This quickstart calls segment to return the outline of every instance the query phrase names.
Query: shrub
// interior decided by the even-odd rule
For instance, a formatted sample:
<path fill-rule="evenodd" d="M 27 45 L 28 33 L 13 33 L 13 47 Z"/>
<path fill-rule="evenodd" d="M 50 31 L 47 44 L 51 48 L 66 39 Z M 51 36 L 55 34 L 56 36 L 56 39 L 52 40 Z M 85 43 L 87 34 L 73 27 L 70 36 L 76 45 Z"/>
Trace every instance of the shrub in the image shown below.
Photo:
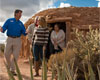
<path fill-rule="evenodd" d="M 66 73 L 64 80 L 99 80 L 100 73 L 100 69 L 98 69 L 100 66 L 100 50 L 99 43 L 100 37 L 100 33 L 98 29 L 95 29 L 95 30 L 90 27 L 89 28 L 89 32 L 87 32 L 84 36 L 84 32 L 82 31 L 77 30 L 79 29 L 74 29 L 74 30 L 73 34 L 75 35 L 75 39 L 70 41 L 69 43 L 68 41 L 66 52 L 59 53 L 51 56 L 50 61 L 49 59 L 49 64 L 48 64 L 51 69 L 54 68 L 53 70 L 55 70 L 57 74 L 59 80 L 59 76 L 63 78 L 63 76 L 61 75 L 59 75 L 59 73 L 65 75 L 62 72 Z"/>

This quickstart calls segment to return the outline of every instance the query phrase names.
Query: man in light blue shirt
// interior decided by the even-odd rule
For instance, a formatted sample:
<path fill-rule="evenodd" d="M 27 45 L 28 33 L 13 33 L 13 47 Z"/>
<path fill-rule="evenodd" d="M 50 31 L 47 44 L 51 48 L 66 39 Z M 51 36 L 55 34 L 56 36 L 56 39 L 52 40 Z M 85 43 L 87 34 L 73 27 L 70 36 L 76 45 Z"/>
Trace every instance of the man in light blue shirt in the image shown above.
<path fill-rule="evenodd" d="M 22 34 L 24 35 L 28 34 L 26 32 L 26 30 L 23 23 L 19 20 L 21 18 L 22 14 L 22 10 L 16 9 L 18 10 L 15 10 L 14 14 L 14 18 L 11 18 L 6 21 L 3 26 L 3 27 L 0 28 L 0 30 L 3 34 L 6 30 L 7 31 L 7 35 L 8 37 L 6 43 L 7 41 L 4 53 L 5 57 L 6 60 L 9 68 L 13 74 L 14 75 L 16 75 L 15 70 L 14 59 L 14 57 L 17 62 L 19 54 L 20 53 L 21 45 L 21 38 L 20 38 Z M 11 53 L 13 56 L 12 60 L 11 58 Z"/>

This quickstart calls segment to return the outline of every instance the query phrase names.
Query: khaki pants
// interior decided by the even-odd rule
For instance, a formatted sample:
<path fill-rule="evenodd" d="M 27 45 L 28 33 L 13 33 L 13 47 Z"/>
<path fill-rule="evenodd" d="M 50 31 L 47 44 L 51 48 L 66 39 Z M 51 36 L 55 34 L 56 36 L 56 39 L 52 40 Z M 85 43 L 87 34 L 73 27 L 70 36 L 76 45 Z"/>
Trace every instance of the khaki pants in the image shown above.
<path fill-rule="evenodd" d="M 10 69 L 12 70 L 10 71 L 14 71 L 15 70 L 14 59 L 14 57 L 17 62 L 19 54 L 20 53 L 21 45 L 21 39 L 19 38 L 13 38 L 9 37 L 8 36 L 7 41 L 4 53 L 5 57 L 6 60 L 9 68 Z M 11 55 L 13 55 L 12 59 L 11 56 Z"/>

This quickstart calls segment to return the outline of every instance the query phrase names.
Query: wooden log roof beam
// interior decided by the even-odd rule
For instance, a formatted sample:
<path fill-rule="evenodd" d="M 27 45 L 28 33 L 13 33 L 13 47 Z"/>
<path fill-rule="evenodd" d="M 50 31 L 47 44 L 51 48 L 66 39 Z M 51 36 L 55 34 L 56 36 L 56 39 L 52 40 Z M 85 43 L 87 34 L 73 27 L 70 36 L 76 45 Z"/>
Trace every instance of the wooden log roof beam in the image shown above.
<path fill-rule="evenodd" d="M 72 17 L 67 17 L 63 18 L 56 18 L 48 20 L 47 21 L 46 19 L 47 23 L 51 23 L 60 22 L 72 21 Z"/>

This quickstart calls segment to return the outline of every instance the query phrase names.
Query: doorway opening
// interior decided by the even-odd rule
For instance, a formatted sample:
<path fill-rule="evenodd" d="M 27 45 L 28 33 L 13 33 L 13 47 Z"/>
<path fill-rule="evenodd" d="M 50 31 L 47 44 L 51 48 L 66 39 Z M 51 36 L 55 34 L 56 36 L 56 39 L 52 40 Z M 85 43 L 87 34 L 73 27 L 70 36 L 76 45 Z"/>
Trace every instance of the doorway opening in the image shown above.
<path fill-rule="evenodd" d="M 48 27 L 51 28 L 53 28 L 54 31 L 54 25 L 57 24 L 59 25 L 60 29 L 62 29 L 65 33 L 66 35 L 66 23 L 64 22 L 57 22 L 53 23 L 48 23 Z"/>
<path fill-rule="evenodd" d="M 49 23 L 47 24 L 49 28 L 51 28 L 53 29 L 49 32 L 53 32 L 51 31 L 54 30 L 54 25 L 57 24 L 59 25 L 60 29 L 62 29 L 65 33 L 65 43 L 66 41 L 67 36 L 66 33 L 67 32 L 66 29 L 67 31 L 66 27 L 67 29 L 66 22 L 56 22 L 54 23 Z"/>
<path fill-rule="evenodd" d="M 47 46 L 48 50 L 47 51 L 48 54 L 45 56 L 49 58 L 52 53 L 54 52 L 52 48 L 53 48 L 55 47 L 51 45 L 53 45 L 50 38 L 51 38 L 51 34 L 52 30 L 54 30 L 55 23 L 56 24 L 58 24 L 61 30 L 62 29 L 64 31 L 65 35 L 65 44 L 66 42 L 66 22 L 56 22 L 52 23 L 48 23 L 47 25 L 48 27 L 51 31 L 50 30 L 49 42 Z M 66 46 L 65 45 L 65 47 L 66 47 Z"/>

